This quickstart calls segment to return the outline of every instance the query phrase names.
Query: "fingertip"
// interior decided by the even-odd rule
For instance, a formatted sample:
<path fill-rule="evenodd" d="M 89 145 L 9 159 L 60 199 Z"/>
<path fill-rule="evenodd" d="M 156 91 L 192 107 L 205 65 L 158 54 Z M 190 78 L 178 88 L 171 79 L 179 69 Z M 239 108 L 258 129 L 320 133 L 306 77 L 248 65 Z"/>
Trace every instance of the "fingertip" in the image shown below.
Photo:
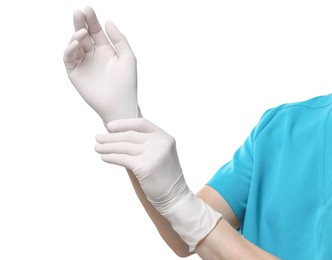
<path fill-rule="evenodd" d="M 76 8 L 76 9 L 73 10 L 73 16 L 75 17 L 79 16 L 83 14 L 81 10 Z"/>
<path fill-rule="evenodd" d="M 84 42 L 84 40 L 86 40 L 89 34 L 86 28 L 81 28 L 77 30 L 72 37 L 70 41 L 71 43 L 75 41 L 79 43 L 80 45 L 81 43 L 79 42 Z M 75 44 L 76 46 L 76 43 Z"/>
<path fill-rule="evenodd" d="M 98 134 L 95 136 L 95 140 L 99 143 L 101 143 L 101 136 L 102 135 Z"/>
<path fill-rule="evenodd" d="M 110 121 L 112 122 L 107 123 L 107 130 L 110 132 L 114 132 L 116 129 L 116 123 L 114 121 Z"/>
<path fill-rule="evenodd" d="M 82 38 L 86 37 L 89 33 L 87 29 L 88 28 L 82 28 L 77 31 L 78 35 Z"/>
<path fill-rule="evenodd" d="M 109 163 L 109 161 L 107 159 L 107 154 L 101 154 L 101 159 L 105 162 Z"/>
<path fill-rule="evenodd" d="M 95 144 L 94 148 L 95 152 L 99 153 L 100 144 L 99 146 L 99 144 Z"/>
<path fill-rule="evenodd" d="M 74 40 L 70 43 L 73 48 L 77 48 L 80 44 L 79 41 L 75 40 Z"/>
<path fill-rule="evenodd" d="M 79 41 L 77 40 L 73 40 L 70 44 L 70 49 L 69 47 L 70 51 L 69 49 L 69 55 L 72 55 L 75 51 L 80 49 L 82 47 Z"/>
<path fill-rule="evenodd" d="M 91 14 L 95 14 L 95 13 L 94 9 L 90 6 L 85 6 L 84 9 L 84 13 L 87 15 Z"/>
<path fill-rule="evenodd" d="M 65 51 L 64 54 L 63 58 L 65 62 L 69 62 L 72 61 L 75 50 L 79 48 L 80 44 L 77 40 L 72 40 L 74 41 L 70 42 Z"/>

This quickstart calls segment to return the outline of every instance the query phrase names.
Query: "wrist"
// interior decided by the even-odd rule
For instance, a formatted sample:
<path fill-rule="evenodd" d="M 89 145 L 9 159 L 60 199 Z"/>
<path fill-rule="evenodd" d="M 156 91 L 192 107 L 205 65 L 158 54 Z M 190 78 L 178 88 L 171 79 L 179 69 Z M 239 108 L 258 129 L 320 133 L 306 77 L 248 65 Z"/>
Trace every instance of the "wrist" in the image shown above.
<path fill-rule="evenodd" d="M 140 107 L 137 105 L 136 109 L 134 113 L 134 116 L 131 118 L 141 118 L 143 117 L 141 113 Z M 112 119 L 107 121 L 107 120 L 104 119 L 106 118 L 102 118 L 103 122 L 103 124 L 107 130 L 107 124 L 112 121 L 117 119 L 121 119 L 120 118 Z"/>

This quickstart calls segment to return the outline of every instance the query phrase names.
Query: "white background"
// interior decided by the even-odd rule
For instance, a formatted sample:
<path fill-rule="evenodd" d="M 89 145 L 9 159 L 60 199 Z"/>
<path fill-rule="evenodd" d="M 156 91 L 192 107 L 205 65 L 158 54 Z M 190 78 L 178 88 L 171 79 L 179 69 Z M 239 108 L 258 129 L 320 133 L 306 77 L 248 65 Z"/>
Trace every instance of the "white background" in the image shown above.
<path fill-rule="evenodd" d="M 228 161 L 250 132 L 266 109 L 283 103 L 303 100 L 314 96 L 331 93 L 332 87 L 332 1 L 257 0 L 245 1 L 116 0 L 112 1 L 12 1 L 3 3 L 0 18 L 1 27 L 0 56 L 1 75 L 0 84 L 0 259 L 178 259 L 159 236 L 137 199 L 124 170 L 102 162 L 94 150 L 95 134 L 106 132 L 96 113 L 85 104 L 67 78 L 62 61 L 63 52 L 73 32 L 72 10 L 89 5 L 93 6 L 101 22 L 111 19 L 127 37 L 138 59 L 140 104 L 144 116 L 176 137 L 179 154 L 186 178 L 193 191 L 198 191 L 223 164 Z M 195 255 L 189 259 L 199 259 Z"/>

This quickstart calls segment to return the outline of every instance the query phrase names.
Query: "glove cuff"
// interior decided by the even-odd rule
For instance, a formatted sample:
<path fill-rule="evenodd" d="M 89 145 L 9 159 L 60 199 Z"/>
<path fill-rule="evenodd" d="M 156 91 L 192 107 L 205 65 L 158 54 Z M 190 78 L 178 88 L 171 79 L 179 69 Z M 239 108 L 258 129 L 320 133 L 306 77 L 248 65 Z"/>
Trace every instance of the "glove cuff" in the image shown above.
<path fill-rule="evenodd" d="M 153 205 L 171 224 L 173 228 L 180 236 L 184 242 L 188 244 L 190 253 L 194 251 L 198 243 L 208 235 L 222 217 L 222 215 L 214 210 L 206 203 L 202 200 L 194 195 L 187 185 L 182 174 L 180 176 L 169 190 L 169 191 L 159 198 L 153 201 L 150 200 Z"/>
<path fill-rule="evenodd" d="M 188 245 L 189 247 L 189 251 L 191 252 L 195 251 L 197 244 L 209 234 L 219 221 L 222 217 L 222 215 L 214 210 L 207 204 L 204 201 L 197 197 L 191 192 L 188 195 L 171 208 L 169 211 L 164 214 L 164 217 L 169 220 L 173 228 Z"/>
<path fill-rule="evenodd" d="M 136 111 L 135 112 L 135 116 L 132 118 L 141 118 L 143 117 L 139 106 L 137 105 Z M 107 122 L 101 117 L 103 121 L 104 126 L 107 130 L 107 124 L 110 122 Z"/>

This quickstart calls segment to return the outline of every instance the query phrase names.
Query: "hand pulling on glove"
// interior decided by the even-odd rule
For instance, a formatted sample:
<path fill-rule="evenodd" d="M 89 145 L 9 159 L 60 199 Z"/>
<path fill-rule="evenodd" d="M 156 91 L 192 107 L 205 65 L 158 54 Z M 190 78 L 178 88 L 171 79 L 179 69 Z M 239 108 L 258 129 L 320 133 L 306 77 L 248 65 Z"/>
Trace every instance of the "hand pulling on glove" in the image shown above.
<path fill-rule="evenodd" d="M 192 191 L 188 188 L 184 178 L 178 157 L 174 138 L 147 120 L 140 118 L 138 119 L 131 119 L 117 120 L 110 123 L 107 126 L 109 133 L 96 136 L 97 144 L 94 149 L 101 154 L 102 159 L 106 162 L 126 167 L 134 173 L 148 199 L 153 205 L 171 224 L 173 228 L 189 246 L 190 251 L 194 250 L 200 240 L 202 240 L 214 227 L 222 215 L 215 211 L 203 201 L 195 196 Z"/>

